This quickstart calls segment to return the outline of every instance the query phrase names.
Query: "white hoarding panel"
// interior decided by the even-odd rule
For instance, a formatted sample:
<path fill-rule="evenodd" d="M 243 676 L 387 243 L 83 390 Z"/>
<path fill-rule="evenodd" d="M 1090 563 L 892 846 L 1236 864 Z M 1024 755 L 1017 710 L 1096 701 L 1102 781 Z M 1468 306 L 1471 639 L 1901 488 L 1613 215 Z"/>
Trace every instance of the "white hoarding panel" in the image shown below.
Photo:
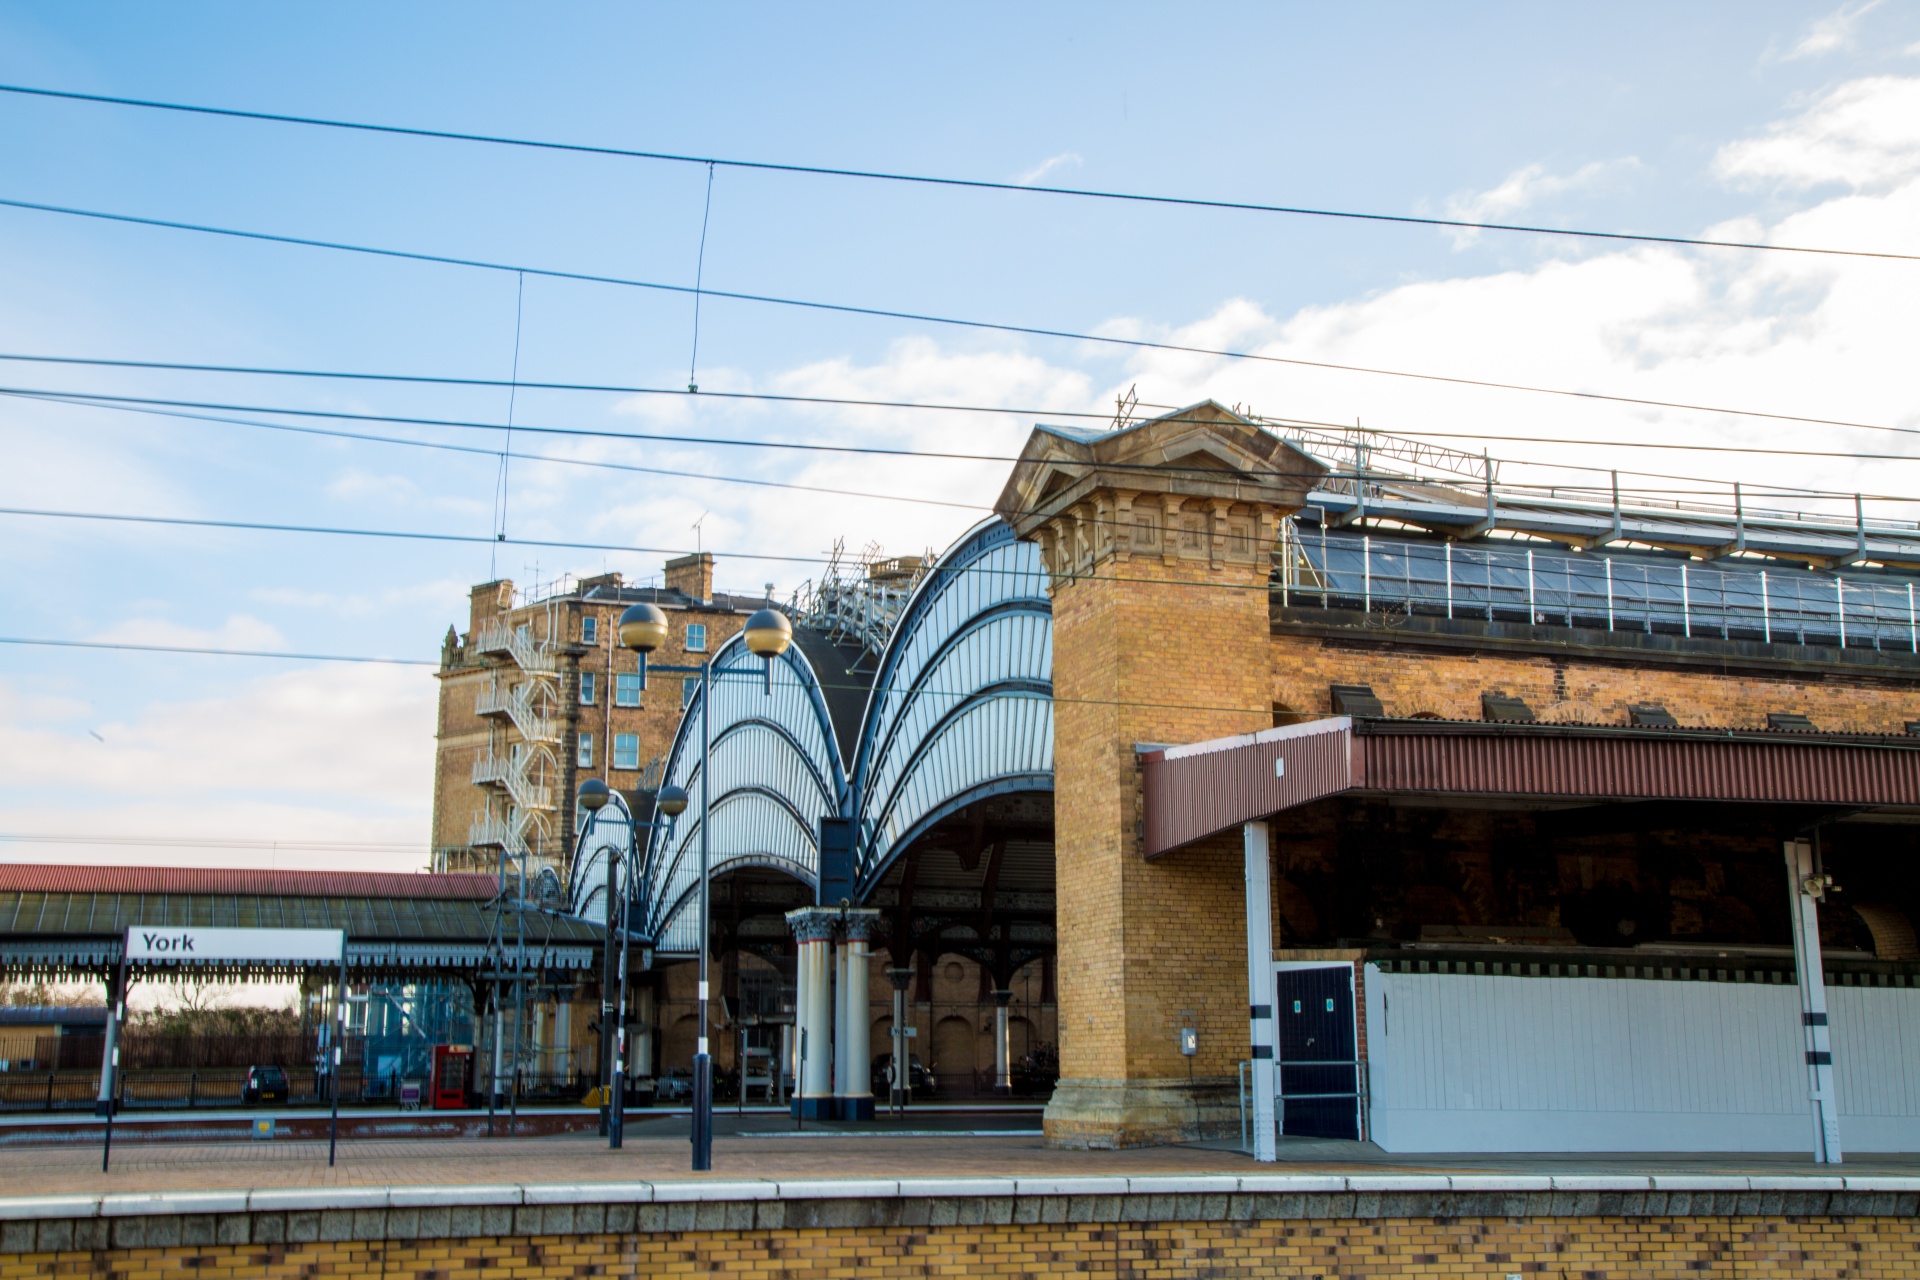
<path fill-rule="evenodd" d="M 236 960 L 277 963 L 340 962 L 344 938 L 341 930 L 313 929 L 282 929 L 134 926 L 127 931 L 126 958 L 131 961 L 203 962 Z"/>

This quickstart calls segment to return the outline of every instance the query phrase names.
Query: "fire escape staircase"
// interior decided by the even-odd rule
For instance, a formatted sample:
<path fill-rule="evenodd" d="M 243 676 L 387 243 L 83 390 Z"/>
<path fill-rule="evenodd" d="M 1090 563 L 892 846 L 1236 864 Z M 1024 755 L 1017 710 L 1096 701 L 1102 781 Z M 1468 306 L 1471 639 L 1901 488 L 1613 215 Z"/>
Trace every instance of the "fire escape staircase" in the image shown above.
<path fill-rule="evenodd" d="M 501 848 L 517 859 L 529 857 L 538 831 L 547 825 L 543 815 L 556 809 L 553 787 L 536 780 L 536 768 L 543 760 L 558 770 L 551 749 L 562 741 L 559 722 L 540 708 L 558 694 L 558 666 L 552 648 L 534 641 L 529 627 L 510 627 L 504 619 L 481 623 L 475 630 L 474 643 L 478 653 L 505 661 L 479 692 L 475 704 L 476 715 L 509 723 L 521 741 L 508 743 L 503 755 L 491 743 L 473 765 L 470 780 L 477 785 L 502 788 L 508 801 L 504 818 L 490 800 L 486 812 L 470 822 L 469 846 Z M 514 681 L 515 669 L 531 679 Z"/>

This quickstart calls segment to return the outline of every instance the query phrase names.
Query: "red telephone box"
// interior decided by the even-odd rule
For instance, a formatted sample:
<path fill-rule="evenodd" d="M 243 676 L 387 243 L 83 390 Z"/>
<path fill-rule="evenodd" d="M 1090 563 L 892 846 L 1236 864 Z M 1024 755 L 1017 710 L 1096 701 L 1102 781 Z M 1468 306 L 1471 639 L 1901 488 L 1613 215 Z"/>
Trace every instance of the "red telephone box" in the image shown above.
<path fill-rule="evenodd" d="M 431 1109 L 463 1109 L 469 1106 L 473 1052 L 472 1046 L 434 1045 L 433 1054 L 433 1073 L 431 1087 Z"/>

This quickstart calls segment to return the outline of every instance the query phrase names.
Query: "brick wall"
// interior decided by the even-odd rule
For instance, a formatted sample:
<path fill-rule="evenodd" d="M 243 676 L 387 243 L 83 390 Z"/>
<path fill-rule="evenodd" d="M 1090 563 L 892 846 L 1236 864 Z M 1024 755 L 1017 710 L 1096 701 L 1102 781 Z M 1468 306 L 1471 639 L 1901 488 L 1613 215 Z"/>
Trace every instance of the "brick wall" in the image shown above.
<path fill-rule="evenodd" d="M 588 1276 L 758 1276 L 801 1280 L 840 1276 L 1006 1276 L 1223 1277 L 1283 1275 L 1320 1278 L 1434 1275 L 1576 1277 L 1586 1280 L 1660 1280 L 1693 1274 L 1770 1278 L 1913 1276 L 1920 1251 L 1920 1230 L 1912 1218 L 1737 1216 L 1720 1218 L 1652 1217 L 1467 1217 L 1225 1221 L 1087 1221 L 755 1229 L 621 1231 L 412 1239 L 349 1239 L 73 1248 L 17 1251 L 0 1259 L 0 1278 L 93 1276 L 148 1280 L 170 1277 L 380 1277 L 384 1280 L 441 1280 L 458 1275 L 553 1278 Z M 602 1221 L 623 1207 L 628 1221 L 656 1206 L 592 1206 Z"/>
<path fill-rule="evenodd" d="M 1767 712 L 1795 711 L 1807 714 L 1818 729 L 1899 734 L 1908 719 L 1920 719 L 1920 672 L 1906 680 L 1848 671 L 1837 666 L 1778 673 L 1743 670 L 1731 663 L 1721 670 L 1666 666 L 1650 660 L 1628 660 L 1570 646 L 1560 655 L 1506 653 L 1493 646 L 1463 652 L 1424 648 L 1368 629 L 1347 640 L 1282 633 L 1270 639 L 1275 705 L 1299 713 L 1329 713 L 1331 684 L 1370 684 L 1390 716 L 1436 715 L 1450 719 L 1481 720 L 1481 693 L 1490 692 L 1523 698 L 1541 720 L 1626 724 L 1629 703 L 1661 703 L 1684 726 L 1765 727 Z"/>

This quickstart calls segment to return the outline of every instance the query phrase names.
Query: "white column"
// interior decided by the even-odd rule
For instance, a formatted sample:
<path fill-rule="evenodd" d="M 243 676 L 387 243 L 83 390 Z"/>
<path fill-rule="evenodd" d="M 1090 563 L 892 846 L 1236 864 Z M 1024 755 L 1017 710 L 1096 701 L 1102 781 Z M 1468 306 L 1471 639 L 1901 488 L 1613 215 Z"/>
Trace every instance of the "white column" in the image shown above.
<path fill-rule="evenodd" d="M 629 1080 L 650 1079 L 654 1076 L 656 1004 L 655 992 L 651 984 L 640 984 L 631 991 L 634 1023 L 633 1032 L 627 1037 L 628 1059 L 624 1067 Z"/>
<path fill-rule="evenodd" d="M 1277 1160 L 1277 1072 L 1274 1009 L 1274 965 L 1272 953 L 1269 830 L 1266 821 L 1254 821 L 1243 825 L 1253 1108 L 1253 1153 L 1256 1161 L 1271 1162 Z"/>
<path fill-rule="evenodd" d="M 116 1074 L 116 1054 L 118 1046 L 120 1021 L 124 1016 L 125 991 L 122 985 L 123 979 L 114 971 L 107 981 L 107 1013 L 103 1043 L 103 1054 L 96 1108 L 96 1115 L 105 1116 L 111 1108 Z"/>
<path fill-rule="evenodd" d="M 839 1080 L 836 1091 L 840 1119 L 861 1120 L 873 1118 L 873 1097 L 871 1087 L 870 939 L 877 922 L 877 912 L 870 909 L 852 909 L 844 915 L 845 940 L 840 949 L 842 959 L 841 984 L 842 1027 L 835 1054 Z"/>
<path fill-rule="evenodd" d="M 790 913 L 787 917 L 798 942 L 797 1026 L 799 1061 L 797 1106 L 801 1115 L 809 1119 L 831 1116 L 833 1088 L 831 1069 L 832 1009 L 829 954 L 838 913 L 810 908 Z"/>
<path fill-rule="evenodd" d="M 833 1094 L 836 1100 L 848 1093 L 847 1068 L 848 979 L 847 974 L 849 949 L 844 939 L 837 939 L 832 945 L 833 997 L 832 1002 L 832 1037 L 831 1074 Z M 839 1108 L 836 1101 L 835 1114 L 838 1119 Z"/>
<path fill-rule="evenodd" d="M 493 1050 L 492 1075 L 490 1085 L 492 1096 L 499 1096 L 504 1092 L 502 1084 L 504 1063 L 504 1012 L 498 1001 L 498 996 L 496 992 L 496 1005 L 493 1016 Z"/>
<path fill-rule="evenodd" d="M 1006 989 L 996 989 L 991 993 L 995 1003 L 994 1026 L 994 1089 L 997 1094 L 1009 1094 L 1011 1090 L 1009 1027 L 1009 1005 L 1014 992 Z"/>
<path fill-rule="evenodd" d="M 1808 1074 L 1813 1130 L 1813 1157 L 1817 1163 L 1842 1163 L 1842 1158 L 1831 1062 L 1831 1049 L 1818 924 L 1818 904 L 1826 892 L 1825 877 L 1817 875 L 1811 843 L 1806 840 L 1787 841 L 1784 848 L 1789 877 L 1796 975 L 1800 994 L 1802 1037 Z"/>
<path fill-rule="evenodd" d="M 571 1031 L 572 1011 L 571 990 L 563 993 L 554 1006 L 553 1047 L 553 1073 L 568 1090 L 572 1089 L 573 1073 L 571 1058 Z"/>

